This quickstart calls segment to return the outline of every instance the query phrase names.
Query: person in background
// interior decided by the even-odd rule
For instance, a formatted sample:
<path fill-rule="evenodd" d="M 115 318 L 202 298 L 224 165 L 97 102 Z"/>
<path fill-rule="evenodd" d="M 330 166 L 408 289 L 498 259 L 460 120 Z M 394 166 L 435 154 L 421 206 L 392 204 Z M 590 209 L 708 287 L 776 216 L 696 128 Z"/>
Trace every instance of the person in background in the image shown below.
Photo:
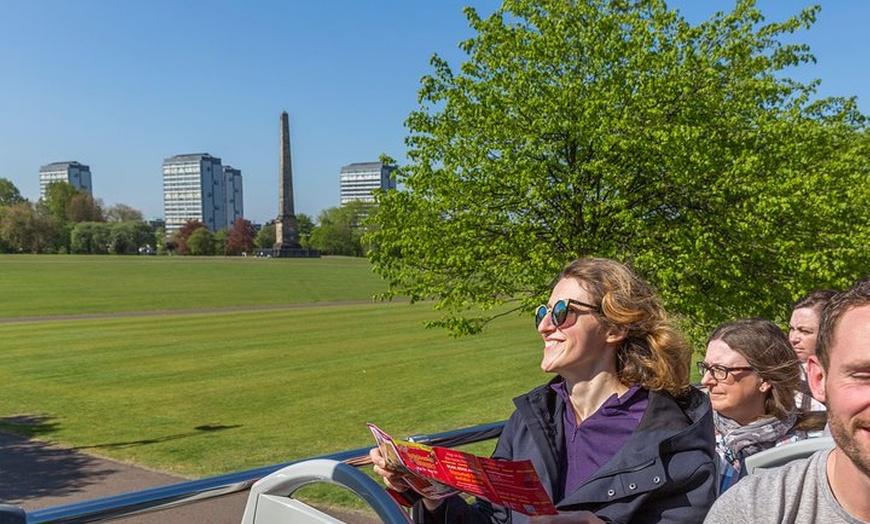
<path fill-rule="evenodd" d="M 514 399 L 515 410 L 503 430 L 492 456 L 503 460 L 530 460 L 560 514 L 534 517 L 537 524 L 564 522 L 700 523 L 717 495 L 716 459 L 711 405 L 705 394 L 689 385 L 691 348 L 673 326 L 654 291 L 623 264 L 608 259 L 583 258 L 566 265 L 558 277 L 546 304 L 535 309 L 535 324 L 543 342 L 541 369 L 556 376 L 550 382 Z M 375 473 L 382 476 L 387 487 L 414 504 L 413 516 L 416 522 L 527 523 L 530 517 L 478 499 L 471 504 L 458 495 L 441 500 L 425 499 L 411 492 L 400 474 L 390 470 L 377 448 L 370 451 Z"/>
<path fill-rule="evenodd" d="M 815 354 L 819 322 L 823 308 L 837 292 L 829 289 L 823 289 L 814 291 L 799 299 L 793 304 L 791 316 L 788 325 L 788 339 L 802 365 L 802 385 L 797 397 L 798 407 L 805 411 L 825 411 L 825 405 L 813 398 L 807 384 L 806 375 L 806 364 L 808 357 Z"/>
<path fill-rule="evenodd" d="M 830 524 L 870 522 L 870 281 L 860 281 L 852 287 L 834 296 L 824 310 L 821 318 L 816 354 L 808 357 L 807 368 L 810 387 L 816 397 L 825 402 L 834 448 L 820 451 L 805 459 L 795 460 L 783 466 L 761 471 L 744 479 L 717 500 L 704 522 L 712 524 L 781 523 L 823 523 Z"/>
<path fill-rule="evenodd" d="M 717 448 L 720 459 L 720 492 L 724 492 L 745 475 L 744 459 L 753 454 L 780 444 L 806 438 L 806 432 L 798 427 L 798 412 L 795 406 L 795 392 L 800 386 L 801 375 L 800 364 L 780 327 L 772 322 L 761 319 L 743 319 L 723 324 L 712 333 L 708 340 L 705 359 L 697 364 L 703 386 L 707 388 L 713 406 Z"/>

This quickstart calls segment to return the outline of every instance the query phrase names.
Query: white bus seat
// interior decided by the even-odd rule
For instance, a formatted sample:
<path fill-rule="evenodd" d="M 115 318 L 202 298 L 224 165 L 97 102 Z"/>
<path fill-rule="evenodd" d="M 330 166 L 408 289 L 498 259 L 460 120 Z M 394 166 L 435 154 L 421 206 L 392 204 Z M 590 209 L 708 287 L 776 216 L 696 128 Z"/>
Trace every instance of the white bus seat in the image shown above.
<path fill-rule="evenodd" d="M 828 436 L 820 436 L 801 440 L 773 447 L 746 457 L 745 462 L 745 466 L 747 469 L 747 474 L 752 474 L 760 470 L 781 466 L 791 461 L 808 457 L 817 451 L 824 449 L 829 449 L 834 447 L 834 442 L 832 437 Z"/>
<path fill-rule="evenodd" d="M 410 517 L 376 481 L 354 467 L 339 461 L 328 459 L 313 459 L 290 465 L 267 476 L 254 483 L 251 488 L 242 519 L 241 524 L 341 524 L 341 521 L 292 497 L 295 491 L 306 485 L 314 483 L 327 483 L 337 485 L 353 492 L 368 503 L 372 507 L 383 522 L 389 524 L 411 524 Z"/>

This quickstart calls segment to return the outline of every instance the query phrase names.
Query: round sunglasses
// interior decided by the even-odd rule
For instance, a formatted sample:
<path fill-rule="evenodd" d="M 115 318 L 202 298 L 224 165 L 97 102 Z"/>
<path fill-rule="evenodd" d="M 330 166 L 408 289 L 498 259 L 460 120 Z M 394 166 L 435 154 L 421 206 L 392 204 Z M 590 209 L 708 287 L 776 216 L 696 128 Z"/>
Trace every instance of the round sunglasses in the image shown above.
<path fill-rule="evenodd" d="M 535 324 L 537 328 L 549 312 L 551 316 L 551 321 L 555 328 L 561 327 L 567 320 L 569 312 L 573 312 L 576 314 L 589 314 L 593 311 L 597 312 L 601 309 L 597 306 L 573 299 L 568 298 L 559 300 L 550 308 L 544 304 L 537 307 L 535 311 Z M 592 311 L 585 311 L 581 312 L 571 309 L 570 305 L 584 306 Z"/>

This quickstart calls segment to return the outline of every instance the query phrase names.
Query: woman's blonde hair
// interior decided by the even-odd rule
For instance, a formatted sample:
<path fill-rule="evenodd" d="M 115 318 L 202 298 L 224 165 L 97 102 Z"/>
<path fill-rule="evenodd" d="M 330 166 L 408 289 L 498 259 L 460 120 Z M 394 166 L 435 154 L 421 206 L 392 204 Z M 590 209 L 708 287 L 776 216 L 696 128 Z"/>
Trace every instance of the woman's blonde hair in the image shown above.
<path fill-rule="evenodd" d="M 781 328 L 768 320 L 751 318 L 728 322 L 718 327 L 710 336 L 708 341 L 721 340 L 733 350 L 743 356 L 756 373 L 771 386 L 765 401 L 765 414 L 783 420 L 795 411 L 795 394 L 801 387 L 801 365 L 785 334 Z"/>
<path fill-rule="evenodd" d="M 558 279 L 575 279 L 590 295 L 593 302 L 600 307 L 599 319 L 607 328 L 621 328 L 626 330 L 626 335 L 616 351 L 617 376 L 624 385 L 630 386 L 638 384 L 650 390 L 664 390 L 677 397 L 689 388 L 691 347 L 669 320 L 663 305 L 651 286 L 641 280 L 630 268 L 614 260 L 601 258 L 582 258 L 574 261 L 565 266 Z"/>

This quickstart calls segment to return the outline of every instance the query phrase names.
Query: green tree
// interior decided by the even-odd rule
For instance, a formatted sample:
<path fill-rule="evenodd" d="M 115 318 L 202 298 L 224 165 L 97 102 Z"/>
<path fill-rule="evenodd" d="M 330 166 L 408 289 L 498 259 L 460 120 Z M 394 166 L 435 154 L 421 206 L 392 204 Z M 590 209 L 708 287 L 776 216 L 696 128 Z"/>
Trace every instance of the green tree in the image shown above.
<path fill-rule="evenodd" d="M 341 207 L 329 208 L 321 212 L 318 221 L 318 226 L 313 229 L 309 239 L 310 247 L 317 250 L 326 255 L 361 256 L 365 254 L 363 249 L 362 238 L 364 232 L 363 219 L 368 216 L 371 206 L 359 201 L 352 201 Z"/>
<path fill-rule="evenodd" d="M 213 236 L 214 243 L 213 250 L 213 254 L 225 256 L 228 254 L 227 250 L 227 246 L 229 235 L 229 229 L 219 229 Z"/>
<path fill-rule="evenodd" d="M 58 181 L 50 183 L 46 186 L 44 196 L 40 201 L 40 207 L 43 212 L 51 217 L 59 224 L 63 224 L 67 222 L 67 208 L 74 197 L 78 192 L 73 185 L 67 182 Z"/>
<path fill-rule="evenodd" d="M 305 249 L 311 249 L 310 241 L 311 235 L 315 227 L 315 224 L 312 218 L 306 214 L 301 213 L 296 215 L 297 223 L 297 230 L 300 246 Z"/>
<path fill-rule="evenodd" d="M 109 252 L 116 254 L 126 254 L 131 255 L 140 253 L 140 248 L 154 247 L 156 241 L 156 237 L 149 224 L 143 221 L 132 221 L 115 222 L 110 224 L 109 245 Z"/>
<path fill-rule="evenodd" d="M 272 222 L 262 226 L 256 235 L 254 241 L 255 247 L 266 249 L 271 248 L 274 246 L 276 239 L 276 228 L 274 222 Z"/>
<path fill-rule="evenodd" d="M 73 227 L 70 233 L 70 252 L 76 254 L 106 254 L 109 252 L 111 243 L 111 229 L 109 225 L 103 222 L 80 222 Z"/>
<path fill-rule="evenodd" d="M 39 201 L 37 211 L 43 216 L 53 221 L 57 232 L 53 245 L 44 247 L 43 252 L 65 253 L 69 251 L 71 246 L 71 235 L 76 223 L 103 221 L 101 202 L 86 192 L 77 190 L 70 184 L 66 182 L 52 182 L 46 188 L 44 198 Z"/>
<path fill-rule="evenodd" d="M 459 333 L 481 330 L 493 316 L 491 308 L 508 303 L 508 310 L 526 311 L 542 300 L 557 270 L 574 257 L 593 255 L 624 260 L 658 288 L 669 308 L 703 331 L 723 320 L 745 315 L 782 319 L 791 301 L 807 288 L 844 286 L 866 269 L 868 238 L 868 148 L 865 117 L 857 110 L 854 98 L 816 99 L 816 83 L 802 84 L 785 76 L 788 67 L 814 60 L 807 46 L 781 42 L 782 36 L 811 26 L 819 8 L 810 8 L 781 23 L 767 23 L 752 0 L 738 0 L 734 9 L 693 27 L 661 0 L 510 0 L 485 20 L 469 7 L 465 12 L 475 35 L 460 45 L 469 57 L 457 72 L 438 56 L 432 57 L 433 72 L 421 80 L 420 107 L 407 118 L 409 163 L 397 172 L 400 190 L 383 193 L 370 237 L 374 269 L 391 283 L 385 297 L 401 294 L 416 300 L 435 299 L 444 316 L 436 323 Z"/>
<path fill-rule="evenodd" d="M 176 231 L 173 233 L 172 237 L 169 241 L 177 247 L 173 250 L 182 255 L 190 254 L 187 242 L 192 233 L 202 228 L 206 227 L 200 220 L 188 220 Z"/>
<path fill-rule="evenodd" d="M 62 233 L 58 225 L 50 218 L 39 212 L 36 206 L 26 201 L 21 203 L 0 208 L 0 237 L 8 250 L 15 252 L 40 253 L 53 252 Z"/>
<path fill-rule="evenodd" d="M 9 180 L 4 178 L 0 178 L 0 207 L 18 204 L 24 202 L 25 200 L 21 195 L 19 189 Z"/>
<path fill-rule="evenodd" d="M 4 178 L 0 178 L 0 219 L 2 219 L 2 209 L 5 207 L 23 203 L 27 201 L 21 196 L 19 189 L 9 180 Z M 5 241 L 2 235 L 0 235 L 0 253 L 14 251 L 11 245 Z M 0 225 L 0 230 L 2 230 L 2 225 Z"/>
<path fill-rule="evenodd" d="M 216 247 L 215 235 L 204 226 L 193 231 L 187 239 L 186 243 L 188 251 L 188 254 L 196 256 L 210 256 L 215 255 Z"/>

